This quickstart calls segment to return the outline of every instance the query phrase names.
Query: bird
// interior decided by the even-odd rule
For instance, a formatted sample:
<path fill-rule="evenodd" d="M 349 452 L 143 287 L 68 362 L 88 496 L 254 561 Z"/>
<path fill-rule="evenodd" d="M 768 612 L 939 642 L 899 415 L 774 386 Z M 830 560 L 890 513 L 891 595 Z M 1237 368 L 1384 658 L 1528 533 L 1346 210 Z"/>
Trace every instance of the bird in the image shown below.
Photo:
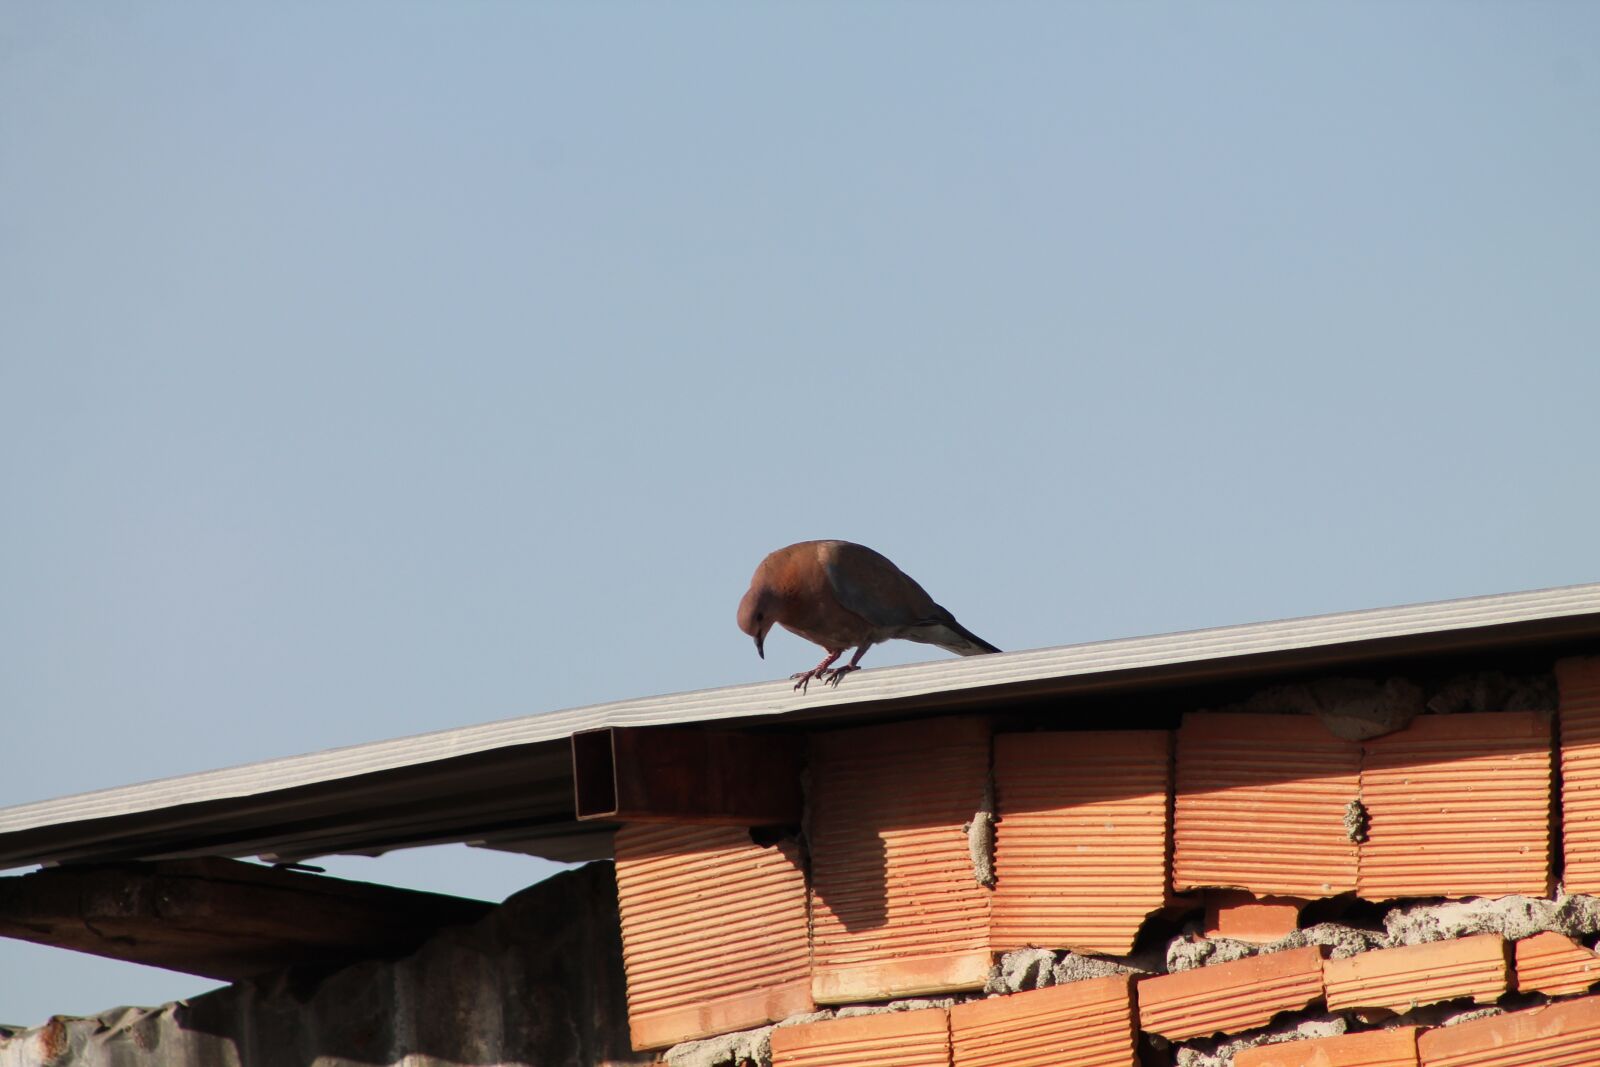
<path fill-rule="evenodd" d="M 791 676 L 797 690 L 806 691 L 811 681 L 817 678 L 836 687 L 846 674 L 858 670 L 860 660 L 872 645 L 896 638 L 931 644 L 964 656 L 997 653 L 1001 650 L 969 631 L 927 594 L 921 586 L 886 557 L 866 546 L 843 540 L 813 540 L 792 544 L 768 554 L 759 564 L 738 607 L 737 620 L 740 630 L 754 639 L 758 654 L 764 659 L 764 640 L 774 624 L 822 647 L 827 655 L 815 668 Z M 853 645 L 856 651 L 848 663 L 834 668 L 835 661 Z"/>

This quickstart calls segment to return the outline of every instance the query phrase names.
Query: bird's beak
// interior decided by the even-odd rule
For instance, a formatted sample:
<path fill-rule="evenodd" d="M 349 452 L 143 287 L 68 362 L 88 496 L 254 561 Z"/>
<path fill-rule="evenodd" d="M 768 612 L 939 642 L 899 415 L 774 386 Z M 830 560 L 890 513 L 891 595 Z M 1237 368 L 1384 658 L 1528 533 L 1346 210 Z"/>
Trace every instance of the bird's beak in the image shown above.
<path fill-rule="evenodd" d="M 764 634 L 759 633 L 754 636 L 754 641 L 760 658 L 764 659 Z"/>

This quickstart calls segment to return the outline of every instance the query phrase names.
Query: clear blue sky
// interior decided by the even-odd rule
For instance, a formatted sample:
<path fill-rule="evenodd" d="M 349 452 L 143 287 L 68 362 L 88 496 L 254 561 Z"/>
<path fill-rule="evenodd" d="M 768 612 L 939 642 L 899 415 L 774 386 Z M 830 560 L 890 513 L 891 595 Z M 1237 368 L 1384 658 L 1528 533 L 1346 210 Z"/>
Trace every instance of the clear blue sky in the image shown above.
<path fill-rule="evenodd" d="M 846 536 L 887 552 L 975 631 L 1008 650 L 1600 579 L 1600 408 L 1600 6 L 1580 3 L 844 4 L 15 3 L 0 13 L 0 696 L 7 746 L 0 805 L 564 706 L 763 679 L 811 665 L 812 647 L 775 635 L 763 663 L 732 623 L 736 602 L 761 555 L 794 539 Z M 0 1021 L 187 995 L 209 982 L 0 943 Z M 498 898 L 544 872 L 534 861 L 453 851 L 335 864 L 339 872 Z M 869 667 L 943 655 L 910 645 L 873 651 Z"/>

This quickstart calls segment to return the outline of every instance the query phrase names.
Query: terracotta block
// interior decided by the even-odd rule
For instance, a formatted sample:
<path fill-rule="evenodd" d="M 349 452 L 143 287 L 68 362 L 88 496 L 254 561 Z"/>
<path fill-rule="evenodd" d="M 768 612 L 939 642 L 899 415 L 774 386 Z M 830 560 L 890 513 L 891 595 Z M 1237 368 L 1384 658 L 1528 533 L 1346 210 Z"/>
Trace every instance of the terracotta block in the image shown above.
<path fill-rule="evenodd" d="M 1479 1004 L 1491 1003 L 1506 993 L 1510 986 L 1509 944 L 1495 933 L 1403 947 L 1370 951 L 1342 959 L 1324 961 L 1324 971 L 1327 1005 L 1331 1012 L 1359 1008 L 1382 1008 L 1400 1015 L 1418 1006 L 1469 997 Z"/>
<path fill-rule="evenodd" d="M 1546 895 L 1551 889 L 1551 726 L 1547 718 L 1536 713 L 1509 712 L 1424 716 L 1403 731 L 1368 741 L 1361 778 L 1361 796 L 1369 817 L 1368 839 L 1360 849 L 1358 892 L 1365 899 L 1379 900 L 1410 896 Z"/>
<path fill-rule="evenodd" d="M 1397 1027 L 1392 1029 L 1371 1031 L 1325 1038 L 1293 1041 L 1261 1046 L 1239 1052 L 1234 1056 L 1233 1067 L 1417 1067 L 1416 1027 Z"/>
<path fill-rule="evenodd" d="M 982 988 L 991 961 L 989 938 L 991 890 L 978 884 L 965 826 L 984 805 L 990 770 L 990 729 L 986 719 L 959 717 L 822 733 L 812 736 L 810 801 L 811 901 L 814 997 L 821 1003 L 843 1003 Z"/>
<path fill-rule="evenodd" d="M 877 1067 L 950 1067 L 950 1048 L 947 1012 L 937 1008 L 844 1018 L 779 1028 L 771 1032 L 772 1067 L 841 1067 L 848 1064 L 871 1064 Z"/>
<path fill-rule="evenodd" d="M 1600 894 L 1600 656 L 1560 660 L 1555 668 L 1560 696 L 1560 769 L 1562 778 L 1564 881 L 1568 892 Z"/>
<path fill-rule="evenodd" d="M 1205 936 L 1209 938 L 1225 938 L 1263 944 L 1280 940 L 1298 929 L 1299 910 L 1303 902 L 1292 898 L 1272 897 L 1258 899 L 1243 891 L 1212 890 L 1205 893 Z"/>
<path fill-rule="evenodd" d="M 1419 1061 L 1425 1067 L 1593 1067 L 1600 1062 L 1600 996 L 1580 999 L 1429 1030 L 1418 1036 Z"/>
<path fill-rule="evenodd" d="M 1208 886 L 1244 889 L 1259 896 L 1278 895 L 1312 898 L 1339 894 L 1355 889 L 1357 848 L 1345 829 L 1346 808 L 1359 793 L 1360 745 L 1335 738 L 1315 719 L 1302 716 L 1195 713 L 1185 716 L 1177 740 L 1173 884 L 1177 890 Z"/>
<path fill-rule="evenodd" d="M 1066 1063 L 1079 1067 L 1136 1067 L 1138 1062 L 1131 976 L 1118 976 L 1077 982 L 955 1005 L 949 1010 L 954 1067 L 1054 1067 Z"/>
<path fill-rule="evenodd" d="M 1546 932 L 1517 942 L 1515 948 L 1516 985 L 1519 992 L 1538 992 L 1553 996 L 1564 996 L 1585 992 L 1600 980 L 1600 955 L 1558 933 Z"/>
<path fill-rule="evenodd" d="M 812 1009 L 803 868 L 793 844 L 762 848 L 741 828 L 639 824 L 620 828 L 615 838 L 616 874 L 632 1039 L 635 1049 L 663 1048 L 681 1041 L 760 1025 Z"/>
<path fill-rule="evenodd" d="M 1137 986 L 1141 1029 L 1174 1040 L 1245 1030 L 1264 1025 L 1278 1012 L 1300 1009 L 1323 996 L 1321 949 L 1314 946 L 1143 979 Z"/>
<path fill-rule="evenodd" d="M 1031 945 L 1107 954 L 1130 952 L 1144 919 L 1165 904 L 1170 780 L 1170 733 L 1164 731 L 1009 734 L 995 737 L 994 770 L 998 812 L 991 948 L 1002 952 Z"/>

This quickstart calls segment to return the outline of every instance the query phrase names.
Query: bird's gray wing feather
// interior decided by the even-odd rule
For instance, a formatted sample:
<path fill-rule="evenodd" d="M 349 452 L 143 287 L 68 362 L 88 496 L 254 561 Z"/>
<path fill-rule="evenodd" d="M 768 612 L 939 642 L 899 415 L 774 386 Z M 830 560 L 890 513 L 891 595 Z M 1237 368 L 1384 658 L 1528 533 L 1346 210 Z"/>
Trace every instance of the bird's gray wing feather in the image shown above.
<path fill-rule="evenodd" d="M 900 597 L 881 597 L 850 578 L 847 571 L 830 561 L 824 562 L 823 567 L 837 599 L 842 606 L 884 632 L 876 640 L 895 637 L 932 644 L 964 656 L 1001 651 L 961 625 L 950 612 L 931 600 L 922 588 L 886 559 L 882 559 L 883 564 L 908 587 Z M 908 600 L 922 602 L 921 610 L 909 610 Z"/>
<path fill-rule="evenodd" d="M 915 618 L 904 612 L 895 610 L 897 606 L 889 603 L 849 577 L 844 570 L 831 562 L 824 562 L 824 570 L 837 599 L 843 607 L 864 619 L 876 627 L 889 629 L 941 621 L 934 618 Z"/>

